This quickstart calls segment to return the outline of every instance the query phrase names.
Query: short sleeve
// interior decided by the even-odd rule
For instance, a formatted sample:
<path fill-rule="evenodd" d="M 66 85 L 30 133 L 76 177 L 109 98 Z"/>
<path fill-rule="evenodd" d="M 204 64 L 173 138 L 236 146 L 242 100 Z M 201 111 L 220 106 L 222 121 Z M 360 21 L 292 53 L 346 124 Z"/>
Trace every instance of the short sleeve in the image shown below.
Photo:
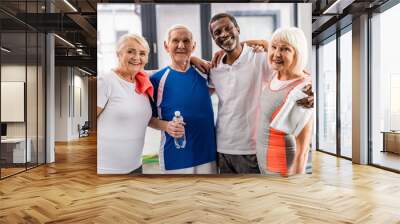
<path fill-rule="evenodd" d="M 153 117 L 158 117 L 157 103 L 158 95 L 158 91 L 159 83 L 155 77 L 151 75 L 150 80 L 154 88 L 153 89 L 154 93 L 153 94 L 153 100 L 151 100 L 152 116 Z"/>
<path fill-rule="evenodd" d="M 271 69 L 267 59 L 267 53 L 260 53 L 260 62 L 262 78 L 263 83 L 268 82 L 271 78 L 272 73 L 272 69 Z"/>
<path fill-rule="evenodd" d="M 110 80 L 103 76 L 99 76 L 97 80 L 97 107 L 104 108 L 110 97 L 111 93 L 111 85 Z"/>

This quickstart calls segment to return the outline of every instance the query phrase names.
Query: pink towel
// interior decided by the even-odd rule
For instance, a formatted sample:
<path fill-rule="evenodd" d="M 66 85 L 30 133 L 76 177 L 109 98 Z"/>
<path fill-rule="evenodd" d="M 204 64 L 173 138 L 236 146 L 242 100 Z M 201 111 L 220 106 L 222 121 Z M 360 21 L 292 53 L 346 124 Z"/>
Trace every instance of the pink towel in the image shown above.
<path fill-rule="evenodd" d="M 136 87 L 136 92 L 140 94 L 144 94 L 147 93 L 153 100 L 153 86 L 147 74 L 143 72 L 139 72 L 135 75 Z"/>

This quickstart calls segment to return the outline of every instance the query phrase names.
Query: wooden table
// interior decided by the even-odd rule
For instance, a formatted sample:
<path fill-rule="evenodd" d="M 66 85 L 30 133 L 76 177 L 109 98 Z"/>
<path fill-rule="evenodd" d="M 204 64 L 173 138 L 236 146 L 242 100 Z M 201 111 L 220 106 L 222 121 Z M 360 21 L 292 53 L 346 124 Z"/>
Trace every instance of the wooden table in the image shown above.
<path fill-rule="evenodd" d="M 2 159 L 6 160 L 7 163 L 21 163 L 30 162 L 31 160 L 31 145 L 32 143 L 30 138 L 24 139 L 26 138 L 8 138 L 4 139 L 1 139 L 2 150 L 1 155 L 2 155 Z M 25 143 L 26 140 L 28 144 Z M 28 146 L 26 148 L 25 145 L 27 145 Z"/>
<path fill-rule="evenodd" d="M 400 154 L 400 131 L 384 131 L 380 132 L 383 133 L 383 151 L 381 152 L 390 152 L 398 154 Z"/>

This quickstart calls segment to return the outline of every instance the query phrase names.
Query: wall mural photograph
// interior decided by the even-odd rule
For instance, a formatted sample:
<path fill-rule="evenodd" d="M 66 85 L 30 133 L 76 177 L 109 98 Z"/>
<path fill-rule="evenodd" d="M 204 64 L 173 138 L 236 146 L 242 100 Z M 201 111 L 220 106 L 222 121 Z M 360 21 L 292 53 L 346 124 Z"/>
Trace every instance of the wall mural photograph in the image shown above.
<path fill-rule="evenodd" d="M 288 176 L 311 173 L 311 149 L 314 124 L 313 76 L 310 63 L 311 53 L 311 4 L 221 3 L 204 4 L 97 4 L 98 37 L 97 56 L 98 70 L 97 91 L 97 173 L 101 175 L 108 174 L 255 174 Z"/>

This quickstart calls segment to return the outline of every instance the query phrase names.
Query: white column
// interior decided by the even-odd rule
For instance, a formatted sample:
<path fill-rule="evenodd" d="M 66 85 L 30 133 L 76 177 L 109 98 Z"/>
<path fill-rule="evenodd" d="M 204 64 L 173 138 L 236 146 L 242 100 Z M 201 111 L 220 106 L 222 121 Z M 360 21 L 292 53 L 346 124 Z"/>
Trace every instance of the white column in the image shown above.
<path fill-rule="evenodd" d="M 352 161 L 358 164 L 368 164 L 368 75 L 368 63 L 367 59 L 368 55 L 368 44 L 367 40 L 368 30 L 368 15 L 363 15 L 353 20 L 352 29 L 353 32 L 352 37 L 352 70 L 353 74 L 352 85 L 352 93 L 353 97 L 352 104 Z"/>
<path fill-rule="evenodd" d="M 47 34 L 46 39 L 46 59 L 47 63 L 46 72 L 46 163 L 51 163 L 55 161 L 55 147 L 54 143 L 55 127 L 55 68 L 55 53 L 54 34 Z"/>

